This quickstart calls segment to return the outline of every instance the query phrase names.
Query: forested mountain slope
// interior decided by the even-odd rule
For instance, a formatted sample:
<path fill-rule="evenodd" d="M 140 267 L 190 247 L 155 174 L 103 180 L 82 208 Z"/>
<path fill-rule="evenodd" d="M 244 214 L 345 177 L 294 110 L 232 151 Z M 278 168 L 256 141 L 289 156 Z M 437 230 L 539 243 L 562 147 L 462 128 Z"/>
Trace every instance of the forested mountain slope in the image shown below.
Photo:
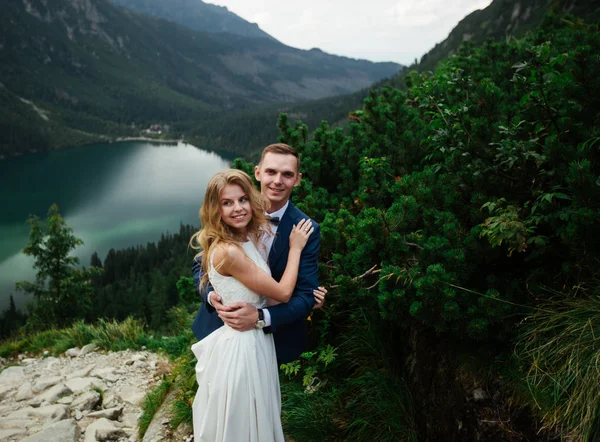
<path fill-rule="evenodd" d="M 261 37 L 275 40 L 270 35 L 260 29 L 257 24 L 248 22 L 230 11 L 225 7 L 206 3 L 201 0 L 171 0 L 167 2 L 163 0 L 111 0 L 114 4 L 148 15 L 169 20 L 187 27 L 193 30 L 212 33 L 225 32 L 248 37 Z"/>
<path fill-rule="evenodd" d="M 380 79 L 396 73 L 401 66 L 393 63 L 374 63 L 326 54 L 318 50 L 304 51 L 288 47 L 272 39 L 246 37 L 225 33 L 213 34 L 196 32 L 171 22 L 146 16 L 114 5 L 106 0 L 8 0 L 0 4 L 0 81 L 5 94 L 17 100 L 28 100 L 45 113 L 46 118 L 20 121 L 28 130 L 13 134 L 13 138 L 3 140 L 0 146 L 0 155 L 59 146 L 53 125 L 92 134 L 138 134 L 140 126 L 153 122 L 172 123 L 186 119 L 200 121 L 207 112 L 253 107 L 258 103 L 294 101 L 312 99 L 359 90 Z M 42 145 L 26 143 L 32 133 L 44 141 Z M 15 118 L 10 107 L 1 111 L 0 117 Z"/>
<path fill-rule="evenodd" d="M 511 37 L 519 37 L 538 26 L 549 9 L 559 13 L 568 13 L 587 20 L 594 20 L 600 17 L 598 10 L 600 4 L 600 0 L 494 0 L 488 7 L 473 12 L 460 21 L 445 40 L 437 45 L 422 57 L 417 69 L 422 70 L 433 69 L 438 62 L 450 55 L 455 54 L 462 43 L 468 41 L 478 45 L 482 43 L 487 39 L 499 40 Z"/>

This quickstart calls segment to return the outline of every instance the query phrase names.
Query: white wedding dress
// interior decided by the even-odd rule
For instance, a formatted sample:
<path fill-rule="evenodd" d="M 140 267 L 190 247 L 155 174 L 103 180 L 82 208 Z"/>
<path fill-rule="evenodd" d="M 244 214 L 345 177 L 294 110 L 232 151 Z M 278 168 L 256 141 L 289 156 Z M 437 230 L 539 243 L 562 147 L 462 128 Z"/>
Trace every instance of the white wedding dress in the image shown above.
<path fill-rule="evenodd" d="M 272 334 L 266 334 L 261 330 L 255 329 L 245 332 L 240 332 L 224 325 L 191 347 L 197 359 L 196 370 L 198 389 L 192 406 L 193 414 L 194 440 L 206 442 L 285 442 L 280 418 L 281 408 L 281 399 L 274 341 Z M 214 290 L 221 296 L 224 306 L 236 302 L 247 302 L 259 308 L 266 307 L 266 298 L 253 292 L 234 278 L 221 275 L 213 267 L 211 258 L 208 275 Z M 241 244 L 248 257 L 269 274 L 270 270 L 264 258 L 251 241 Z"/>

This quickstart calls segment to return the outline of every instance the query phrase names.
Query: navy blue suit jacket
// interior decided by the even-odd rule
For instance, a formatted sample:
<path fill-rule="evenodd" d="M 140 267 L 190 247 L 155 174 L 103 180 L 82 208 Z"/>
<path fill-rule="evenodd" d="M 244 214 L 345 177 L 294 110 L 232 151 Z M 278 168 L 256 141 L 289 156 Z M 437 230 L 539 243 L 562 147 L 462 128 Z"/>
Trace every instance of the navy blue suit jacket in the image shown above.
<path fill-rule="evenodd" d="M 307 334 L 305 318 L 307 318 L 314 304 L 313 289 L 318 288 L 318 259 L 320 243 L 320 229 L 318 224 L 313 221 L 314 231 L 302 252 L 297 282 L 292 296 L 289 302 L 276 305 L 268 308 L 271 318 L 271 326 L 264 329 L 265 333 L 273 333 L 276 347 L 278 363 L 286 363 L 297 359 L 306 348 Z M 308 217 L 290 202 L 281 220 L 272 246 L 268 258 L 269 264 L 273 278 L 279 281 L 284 273 L 287 264 L 289 248 L 289 236 L 294 225 Z M 207 294 L 214 289 L 206 283 L 200 293 L 203 302 L 192 324 L 192 329 L 197 339 L 202 339 L 224 324 L 207 301 Z M 196 287 L 198 287 L 203 274 L 201 263 L 195 259 L 192 268 Z"/>

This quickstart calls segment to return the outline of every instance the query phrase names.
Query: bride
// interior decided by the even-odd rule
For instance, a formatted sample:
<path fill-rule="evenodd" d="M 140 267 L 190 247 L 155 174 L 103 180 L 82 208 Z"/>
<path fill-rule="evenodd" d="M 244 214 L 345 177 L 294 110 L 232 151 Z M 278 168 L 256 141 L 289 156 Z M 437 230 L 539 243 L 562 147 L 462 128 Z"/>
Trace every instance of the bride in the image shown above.
<path fill-rule="evenodd" d="M 303 220 L 293 228 L 289 238 L 290 248 L 286 270 L 279 283 L 271 277 L 262 236 L 271 234 L 265 210 L 265 202 L 247 174 L 238 170 L 227 170 L 214 176 L 209 183 L 200 213 L 202 229 L 192 237 L 192 242 L 200 246 L 204 271 L 203 284 L 209 281 L 225 305 L 237 302 L 247 302 L 259 308 L 266 307 L 267 302 L 287 302 L 291 296 L 297 279 L 301 252 L 313 230 L 310 220 Z M 242 333 L 224 325 L 191 347 L 197 359 L 196 372 L 198 388 L 192 407 L 195 441 L 267 442 L 271 441 L 284 442 L 280 416 L 281 402 L 275 347 L 272 334 L 266 334 L 258 328 Z"/>

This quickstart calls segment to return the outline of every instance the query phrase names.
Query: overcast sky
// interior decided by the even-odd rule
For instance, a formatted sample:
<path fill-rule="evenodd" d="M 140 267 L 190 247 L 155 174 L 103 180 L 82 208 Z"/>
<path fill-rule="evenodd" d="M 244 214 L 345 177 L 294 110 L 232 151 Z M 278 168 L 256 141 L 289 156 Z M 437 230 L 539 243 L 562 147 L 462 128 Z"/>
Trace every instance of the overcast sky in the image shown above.
<path fill-rule="evenodd" d="M 266 32 L 285 44 L 302 49 L 319 48 L 329 53 L 377 61 L 393 61 L 407 65 L 411 63 L 444 39 L 459 21 L 474 10 L 486 8 L 492 0 L 304 0 L 300 1 L 280 0 L 205 0 L 205 2 L 225 6 L 231 11 L 248 21 L 256 23 Z"/>

